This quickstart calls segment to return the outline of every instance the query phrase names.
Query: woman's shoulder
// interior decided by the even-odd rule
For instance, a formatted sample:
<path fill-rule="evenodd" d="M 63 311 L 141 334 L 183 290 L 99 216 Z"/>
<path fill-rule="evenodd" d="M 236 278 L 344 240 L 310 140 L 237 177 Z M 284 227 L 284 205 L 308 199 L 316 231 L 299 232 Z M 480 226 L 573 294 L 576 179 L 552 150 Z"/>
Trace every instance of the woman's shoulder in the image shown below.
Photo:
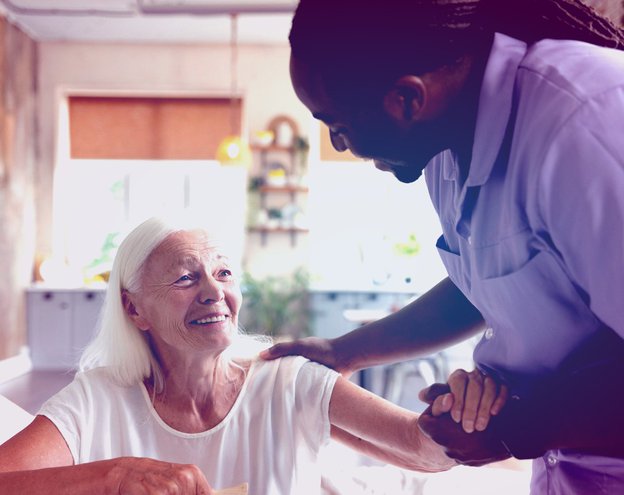
<path fill-rule="evenodd" d="M 331 392 L 338 376 L 337 372 L 322 365 L 311 361 L 301 356 L 290 356 L 268 361 L 259 359 L 253 362 L 248 376 L 244 395 L 247 403 L 257 404 L 261 402 L 271 401 L 274 408 L 290 411 L 294 409 L 299 410 L 306 401 L 325 403 L 327 398 L 331 397 Z"/>
<path fill-rule="evenodd" d="M 97 368 L 84 371 L 78 371 L 74 376 L 72 381 L 66 386 L 47 400 L 43 405 L 39 414 L 51 413 L 56 415 L 55 411 L 64 410 L 68 408 L 72 410 L 91 410 L 96 409 L 101 406 L 103 402 L 108 402 L 122 397 L 119 386 L 115 384 L 106 368 Z"/>
<path fill-rule="evenodd" d="M 107 367 L 99 367 L 91 369 L 77 372 L 72 381 L 62 392 L 66 394 L 79 394 L 89 396 L 121 396 L 135 388 L 121 385 L 116 379 L 113 371 Z"/>
<path fill-rule="evenodd" d="M 292 373 L 297 374 L 305 364 L 310 362 L 308 359 L 301 356 L 287 356 L 271 360 L 265 360 L 258 358 L 252 361 L 250 372 L 254 375 L 278 375 Z"/>
<path fill-rule="evenodd" d="M 263 381 L 265 383 L 270 382 L 276 384 L 282 387 L 286 386 L 312 382 L 320 383 L 338 376 L 337 372 L 318 363 L 311 361 L 304 357 L 300 356 L 289 356 L 267 361 L 259 359 L 253 362 L 250 371 L 250 381 L 256 385 Z"/>
<path fill-rule="evenodd" d="M 74 378 L 74 382 L 85 384 L 95 384 L 107 386 L 115 386 L 115 381 L 113 371 L 108 367 L 99 367 L 91 369 L 76 372 Z"/>

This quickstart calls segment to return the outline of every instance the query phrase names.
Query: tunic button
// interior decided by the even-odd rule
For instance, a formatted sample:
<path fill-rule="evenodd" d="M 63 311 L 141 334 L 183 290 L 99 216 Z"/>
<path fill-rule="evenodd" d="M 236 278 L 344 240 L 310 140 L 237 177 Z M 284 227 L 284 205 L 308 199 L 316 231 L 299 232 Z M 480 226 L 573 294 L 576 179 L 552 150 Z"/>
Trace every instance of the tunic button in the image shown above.
<path fill-rule="evenodd" d="M 486 340 L 490 340 L 494 335 L 494 330 L 491 328 L 487 328 L 485 331 L 484 336 Z"/>
<path fill-rule="evenodd" d="M 470 234 L 467 238 L 467 241 L 469 245 L 472 245 L 472 238 Z"/>
<path fill-rule="evenodd" d="M 550 454 L 547 457 L 547 462 L 550 467 L 553 467 L 557 465 L 558 461 L 558 460 L 554 455 Z"/>

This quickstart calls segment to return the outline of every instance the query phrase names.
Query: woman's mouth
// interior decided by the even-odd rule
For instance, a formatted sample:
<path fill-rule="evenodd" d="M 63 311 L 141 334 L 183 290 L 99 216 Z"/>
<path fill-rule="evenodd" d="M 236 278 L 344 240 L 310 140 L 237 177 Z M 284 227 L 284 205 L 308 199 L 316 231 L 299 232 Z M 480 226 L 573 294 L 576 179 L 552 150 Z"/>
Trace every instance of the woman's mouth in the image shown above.
<path fill-rule="evenodd" d="M 214 315 L 216 316 L 211 316 L 194 320 L 190 322 L 193 325 L 205 325 L 213 323 L 223 322 L 227 319 L 227 315 Z"/>

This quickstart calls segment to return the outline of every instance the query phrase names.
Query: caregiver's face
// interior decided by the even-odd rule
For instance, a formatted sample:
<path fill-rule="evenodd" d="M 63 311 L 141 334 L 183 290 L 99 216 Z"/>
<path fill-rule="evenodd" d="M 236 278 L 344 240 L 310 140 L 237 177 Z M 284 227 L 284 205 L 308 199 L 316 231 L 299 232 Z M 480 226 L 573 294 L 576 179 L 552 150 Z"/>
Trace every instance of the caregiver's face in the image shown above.
<path fill-rule="evenodd" d="M 401 182 L 413 182 L 420 176 L 425 166 L 438 151 L 432 149 L 426 125 L 402 125 L 385 110 L 383 103 L 384 95 L 380 95 L 363 108 L 349 108 L 335 97 L 330 95 L 321 75 L 314 71 L 306 64 L 292 57 L 290 67 L 292 83 L 297 96 L 316 118 L 322 121 L 328 126 L 332 145 L 339 152 L 349 150 L 355 155 L 364 159 L 373 160 L 378 169 L 392 172 Z"/>

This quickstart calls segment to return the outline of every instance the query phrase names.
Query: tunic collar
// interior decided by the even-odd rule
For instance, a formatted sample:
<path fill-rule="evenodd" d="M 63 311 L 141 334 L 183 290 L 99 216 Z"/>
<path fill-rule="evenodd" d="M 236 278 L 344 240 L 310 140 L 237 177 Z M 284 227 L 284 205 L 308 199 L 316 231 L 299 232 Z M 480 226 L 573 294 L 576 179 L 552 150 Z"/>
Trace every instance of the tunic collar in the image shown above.
<path fill-rule="evenodd" d="M 481 186 L 488 180 L 502 144 L 511 112 L 514 87 L 518 68 L 527 50 L 526 43 L 496 32 L 491 51 L 486 67 L 479 99 L 478 113 L 472 155 L 466 186 Z"/>

